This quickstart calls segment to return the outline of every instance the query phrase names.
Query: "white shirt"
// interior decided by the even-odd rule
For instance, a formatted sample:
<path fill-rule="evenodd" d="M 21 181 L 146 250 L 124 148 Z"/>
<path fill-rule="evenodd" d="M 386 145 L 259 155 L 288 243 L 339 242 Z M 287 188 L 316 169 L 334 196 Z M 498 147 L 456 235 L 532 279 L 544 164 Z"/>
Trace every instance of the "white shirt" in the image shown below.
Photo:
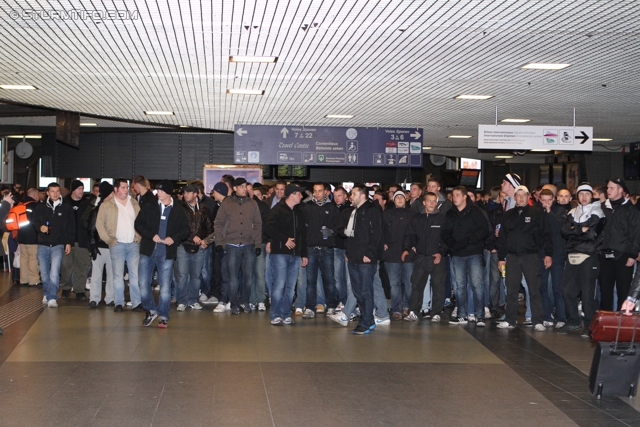
<path fill-rule="evenodd" d="M 116 236 L 118 242 L 125 243 L 130 243 L 134 242 L 135 232 L 134 224 L 136 215 L 131 202 L 131 197 L 128 195 L 126 203 L 124 206 L 117 200 L 114 201 L 118 208 L 118 214 Z"/>

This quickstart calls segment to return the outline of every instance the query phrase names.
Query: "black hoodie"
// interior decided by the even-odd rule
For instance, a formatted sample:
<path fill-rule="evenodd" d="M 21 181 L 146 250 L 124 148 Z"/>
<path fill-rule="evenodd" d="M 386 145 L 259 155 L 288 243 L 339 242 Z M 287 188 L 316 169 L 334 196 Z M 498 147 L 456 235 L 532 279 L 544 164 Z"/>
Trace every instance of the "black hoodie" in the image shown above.
<path fill-rule="evenodd" d="M 446 220 L 442 232 L 442 238 L 445 244 L 450 248 L 452 256 L 457 256 L 464 257 L 474 255 L 483 254 L 486 239 L 490 234 L 492 230 L 487 217 L 480 207 L 476 206 L 467 195 L 465 208 L 461 211 L 455 206 L 448 210 L 446 216 Z"/>

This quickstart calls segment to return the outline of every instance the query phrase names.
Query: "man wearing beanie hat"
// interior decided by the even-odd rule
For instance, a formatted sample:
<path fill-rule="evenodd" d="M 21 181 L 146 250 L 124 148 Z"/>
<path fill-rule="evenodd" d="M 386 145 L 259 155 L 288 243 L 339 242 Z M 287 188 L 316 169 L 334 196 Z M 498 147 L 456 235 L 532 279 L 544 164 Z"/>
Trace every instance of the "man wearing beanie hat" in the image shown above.
<path fill-rule="evenodd" d="M 612 178 L 607 183 L 607 192 L 608 198 L 602 205 L 606 220 L 602 235 L 602 240 L 599 259 L 600 263 L 599 283 L 601 288 L 600 310 L 619 311 L 628 294 L 633 275 L 635 261 L 640 251 L 640 217 L 636 208 L 627 197 L 629 192 L 625 182 L 619 178 Z M 614 287 L 617 292 L 617 308 L 613 304 L 613 297 Z"/>
<path fill-rule="evenodd" d="M 172 196 L 173 184 L 170 180 L 162 180 L 156 186 L 158 203 L 146 205 L 140 212 L 135 220 L 135 229 L 141 235 L 139 269 L 139 279 L 142 307 L 146 312 L 142 325 L 148 327 L 159 315 L 158 328 L 167 328 L 171 298 L 171 292 L 170 288 L 173 277 L 173 265 L 177 255 L 178 246 L 189 237 L 190 229 L 186 214 L 181 203 L 175 201 Z M 152 282 L 154 269 L 158 269 L 158 283 L 160 287 L 159 302 L 156 306 L 152 290 Z"/>
<path fill-rule="evenodd" d="M 520 186 L 522 181 L 518 174 L 512 173 L 507 173 L 504 177 L 502 183 L 502 191 L 508 195 L 505 198 L 503 209 L 504 212 L 514 207 L 516 203 L 515 202 L 514 195 L 516 187 Z"/>
<path fill-rule="evenodd" d="M 96 222 L 99 210 L 102 204 L 110 200 L 114 197 L 113 192 L 113 186 L 104 180 L 99 187 L 99 193 L 94 207 L 87 211 L 88 213 L 83 219 L 86 223 L 89 246 L 92 262 L 92 273 L 90 285 L 90 301 L 89 306 L 93 309 L 97 308 L 102 298 L 102 283 L 103 269 L 106 269 L 106 276 L 105 295 L 104 300 L 106 304 L 112 303 L 115 298 L 113 283 L 113 272 L 111 258 L 108 244 L 100 238 L 99 234 L 96 228 Z"/>
<path fill-rule="evenodd" d="M 82 300 L 87 300 L 84 292 L 87 280 L 87 274 L 91 261 L 89 251 L 88 237 L 86 233 L 86 227 L 82 224 L 81 219 L 90 206 L 89 200 L 84 193 L 84 186 L 82 182 L 78 180 L 74 180 L 71 185 L 71 193 L 62 201 L 68 204 L 73 208 L 75 221 L 75 230 L 74 243 L 71 249 L 71 253 L 63 258 L 61 268 L 61 277 L 60 281 L 62 289 L 62 298 L 68 298 L 72 287 L 77 299 Z"/>
<path fill-rule="evenodd" d="M 254 285 L 254 266 L 257 256 L 261 256 L 262 228 L 262 221 L 257 203 L 248 194 L 245 178 L 240 177 L 233 180 L 233 194 L 229 197 L 225 198 L 218 211 L 214 224 L 216 250 L 225 252 L 225 259 L 228 271 L 228 286 L 223 282 L 222 299 L 229 298 L 231 314 L 238 314 L 241 306 L 246 313 L 251 312 L 250 301 L 251 290 Z M 241 304 L 238 300 L 238 278 L 242 269 L 243 285 Z"/>

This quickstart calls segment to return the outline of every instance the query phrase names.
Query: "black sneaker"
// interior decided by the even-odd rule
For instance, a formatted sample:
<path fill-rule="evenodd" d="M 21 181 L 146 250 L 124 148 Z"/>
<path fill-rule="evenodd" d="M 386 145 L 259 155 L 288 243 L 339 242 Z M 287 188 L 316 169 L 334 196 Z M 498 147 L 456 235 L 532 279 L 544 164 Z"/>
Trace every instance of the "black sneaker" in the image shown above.
<path fill-rule="evenodd" d="M 92 301 L 91 301 L 89 305 L 90 308 L 92 309 L 96 309 L 98 304 L 96 303 L 98 302 Z"/>
<path fill-rule="evenodd" d="M 106 305 L 109 306 L 115 306 L 115 302 L 113 301 L 111 302 L 110 302 Z"/>
<path fill-rule="evenodd" d="M 61 298 L 66 299 L 68 298 L 70 294 L 70 290 L 63 290 L 61 294 Z"/>
<path fill-rule="evenodd" d="M 251 313 L 252 310 L 250 304 L 246 303 L 248 304 L 240 304 L 240 306 L 245 313 Z M 234 314 L 233 311 L 232 314 Z"/>
<path fill-rule="evenodd" d="M 230 311 L 231 315 L 239 315 L 240 313 L 240 311 L 238 307 L 234 307 L 236 308 L 231 308 Z"/>
<path fill-rule="evenodd" d="M 134 312 L 142 312 L 145 310 L 142 308 L 142 304 L 140 304 L 138 305 L 131 310 Z"/>
<path fill-rule="evenodd" d="M 157 315 L 158 314 L 153 313 L 153 315 L 150 311 L 146 311 L 146 315 L 142 322 L 143 327 L 147 327 L 156 319 Z"/>
<path fill-rule="evenodd" d="M 80 292 L 75 294 L 77 300 L 87 300 L 87 298 L 84 292 Z"/>
<path fill-rule="evenodd" d="M 586 338 L 590 338 L 591 336 L 591 334 L 590 327 L 588 326 L 584 328 L 581 334 L 581 337 Z"/>
<path fill-rule="evenodd" d="M 576 326 L 566 325 L 561 328 L 560 328 L 555 331 L 560 334 L 580 333 L 583 329 L 582 326 Z"/>
<path fill-rule="evenodd" d="M 114 308 L 114 312 L 123 312 L 123 306 L 121 305 L 116 305 Z"/>
<path fill-rule="evenodd" d="M 363 326 L 364 325 L 359 325 L 354 329 L 353 328 L 352 333 L 355 334 L 361 335 L 370 333 L 370 329 Z"/>
<path fill-rule="evenodd" d="M 457 324 L 461 325 L 466 324 L 468 323 L 468 319 L 463 317 L 452 317 L 449 321 L 450 324 Z"/>
<path fill-rule="evenodd" d="M 430 310 L 426 309 L 422 310 L 421 311 L 421 316 L 423 319 L 427 319 L 431 318 L 431 315 Z"/>

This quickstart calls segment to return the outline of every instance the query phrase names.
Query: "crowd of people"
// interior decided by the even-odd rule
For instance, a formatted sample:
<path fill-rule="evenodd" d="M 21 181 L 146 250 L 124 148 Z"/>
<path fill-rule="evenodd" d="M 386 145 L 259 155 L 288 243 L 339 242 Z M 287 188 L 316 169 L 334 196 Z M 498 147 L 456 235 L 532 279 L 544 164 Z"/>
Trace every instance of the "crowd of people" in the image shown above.
<path fill-rule="evenodd" d="M 622 179 L 612 179 L 602 185 L 581 184 L 573 194 L 548 183 L 530 192 L 516 173 L 508 173 L 500 184 L 485 194 L 459 186 L 445 193 L 437 178 L 429 178 L 426 187 L 415 181 L 406 192 L 401 184 L 367 187 L 358 183 L 348 190 L 325 183 L 277 182 L 272 186 L 246 182 L 245 178 L 225 175 L 207 196 L 201 180 L 175 190 L 172 181 L 160 180 L 153 191 L 147 178 L 138 174 L 130 182 L 122 178 L 97 184 L 87 196 L 82 181 L 74 180 L 66 192 L 56 183 L 49 184 L 43 197 L 35 188 L 23 193 L 3 192 L 0 216 L 4 221 L 16 198 L 25 206 L 25 220 L 10 236 L 18 263 L 14 282 L 27 286 L 43 286 L 43 304 L 56 309 L 61 288 L 61 297 L 87 300 L 91 310 L 105 304 L 117 312 L 129 310 L 143 314 L 142 326 L 149 326 L 158 318 L 158 327 L 167 328 L 173 303 L 178 312 L 214 305 L 213 313 L 236 315 L 269 309 L 272 326 L 291 325 L 297 315 L 304 321 L 322 314 L 346 328 L 351 321 L 353 334 L 369 334 L 376 326 L 422 320 L 483 327 L 492 320 L 501 329 L 516 328 L 520 299 L 525 303 L 524 327 L 589 336 L 589 324 L 597 309 L 632 311 L 640 294 L 640 275 L 634 276 L 636 260 L 640 258 L 640 214 L 630 200 L 628 188 Z"/>

